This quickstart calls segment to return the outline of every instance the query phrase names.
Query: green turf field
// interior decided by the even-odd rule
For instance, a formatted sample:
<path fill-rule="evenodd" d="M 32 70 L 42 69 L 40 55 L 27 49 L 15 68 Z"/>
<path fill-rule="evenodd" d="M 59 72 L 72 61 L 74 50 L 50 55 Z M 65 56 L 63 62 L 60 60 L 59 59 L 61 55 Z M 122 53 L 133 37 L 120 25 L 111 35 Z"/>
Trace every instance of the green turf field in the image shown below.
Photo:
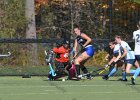
<path fill-rule="evenodd" d="M 137 79 L 137 85 L 134 86 L 130 85 L 130 81 L 127 82 L 115 81 L 119 78 L 117 77 L 112 77 L 107 81 L 101 79 L 101 77 L 96 77 L 92 80 L 71 81 L 70 80 L 68 81 L 62 82 L 64 81 L 48 81 L 47 82 L 46 77 L 33 77 L 29 78 L 13 77 L 0 77 L 0 100 L 139 100 L 140 98 L 140 77 L 138 78 Z M 130 80 L 130 76 L 128 79 Z"/>

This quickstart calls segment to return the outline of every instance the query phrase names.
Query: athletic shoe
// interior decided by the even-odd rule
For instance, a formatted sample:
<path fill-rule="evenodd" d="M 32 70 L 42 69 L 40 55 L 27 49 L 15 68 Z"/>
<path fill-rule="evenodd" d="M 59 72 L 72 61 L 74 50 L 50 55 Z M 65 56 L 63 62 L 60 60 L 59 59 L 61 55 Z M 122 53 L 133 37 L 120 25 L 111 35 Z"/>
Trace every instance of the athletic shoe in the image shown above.
<path fill-rule="evenodd" d="M 51 80 L 53 80 L 52 74 L 49 74 L 48 77 L 49 82 Z"/>
<path fill-rule="evenodd" d="M 78 81 L 81 79 L 77 77 L 73 77 L 69 80 L 73 80 Z"/>
<path fill-rule="evenodd" d="M 83 79 L 87 78 L 87 74 L 82 74 L 77 76 L 79 77 L 77 78 Z"/>
<path fill-rule="evenodd" d="M 132 85 L 135 85 L 135 80 L 132 76 L 131 81 Z"/>
<path fill-rule="evenodd" d="M 108 75 L 106 75 L 102 77 L 102 79 L 107 80 L 109 79 Z"/>
<path fill-rule="evenodd" d="M 118 79 L 118 81 L 128 81 L 126 77 L 126 79 L 119 78 L 121 79 Z"/>
<path fill-rule="evenodd" d="M 89 78 L 89 80 L 93 79 L 93 78 L 89 72 L 86 76 L 88 80 Z"/>
<path fill-rule="evenodd" d="M 82 79 L 84 76 L 85 75 L 80 74 L 82 75 L 78 75 L 78 78 Z"/>

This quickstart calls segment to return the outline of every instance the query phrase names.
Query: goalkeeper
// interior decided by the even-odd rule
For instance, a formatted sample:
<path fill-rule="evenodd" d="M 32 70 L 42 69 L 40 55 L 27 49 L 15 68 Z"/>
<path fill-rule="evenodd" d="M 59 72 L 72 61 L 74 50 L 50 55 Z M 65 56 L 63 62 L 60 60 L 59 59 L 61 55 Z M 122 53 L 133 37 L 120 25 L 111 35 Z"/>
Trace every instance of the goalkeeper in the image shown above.
<path fill-rule="evenodd" d="M 116 40 L 111 40 L 109 43 L 109 47 L 112 51 L 113 49 L 113 55 L 112 53 L 113 57 L 112 56 L 110 60 L 109 58 L 108 66 L 113 67 L 112 70 L 111 68 L 108 74 L 102 77 L 102 78 L 106 80 L 110 78 L 109 77 L 113 75 L 118 69 L 118 67 L 123 65 L 123 60 L 118 59 L 121 57 L 121 56 L 123 52 L 123 48 L 118 44 L 114 41 Z M 121 80 L 122 81 L 127 81 L 126 76 L 125 74 L 124 74 Z"/>
<path fill-rule="evenodd" d="M 56 70 L 55 68 L 55 73 L 56 73 L 58 78 L 61 77 L 65 76 L 66 75 L 68 74 L 65 72 L 65 68 L 69 73 L 69 71 L 71 67 L 71 63 L 69 61 L 69 57 L 70 47 L 69 40 L 68 42 L 67 40 L 63 42 L 63 44 L 57 47 L 53 48 L 53 51 L 56 55 L 55 59 L 54 57 L 55 62 Z"/>

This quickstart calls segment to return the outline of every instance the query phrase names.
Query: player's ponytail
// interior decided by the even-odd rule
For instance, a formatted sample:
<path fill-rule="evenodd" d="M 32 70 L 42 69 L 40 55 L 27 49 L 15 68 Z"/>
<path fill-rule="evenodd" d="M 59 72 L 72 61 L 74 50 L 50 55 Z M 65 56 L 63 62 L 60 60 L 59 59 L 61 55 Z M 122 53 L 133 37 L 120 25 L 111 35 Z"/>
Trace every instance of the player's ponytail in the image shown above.
<path fill-rule="evenodd" d="M 137 26 L 140 30 L 140 21 L 138 21 Z"/>

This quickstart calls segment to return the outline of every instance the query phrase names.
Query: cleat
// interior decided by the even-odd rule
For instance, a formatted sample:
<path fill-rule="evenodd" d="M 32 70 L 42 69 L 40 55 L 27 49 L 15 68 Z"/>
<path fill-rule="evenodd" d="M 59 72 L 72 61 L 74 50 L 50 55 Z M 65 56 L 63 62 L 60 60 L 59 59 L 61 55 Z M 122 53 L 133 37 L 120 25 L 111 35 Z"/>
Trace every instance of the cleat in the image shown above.
<path fill-rule="evenodd" d="M 87 74 L 86 76 L 88 77 L 86 78 L 90 80 L 94 78 L 90 75 L 92 74 Z"/>
<path fill-rule="evenodd" d="M 120 78 L 120 79 L 117 80 L 119 81 L 128 81 L 125 77 L 125 79 Z"/>
<path fill-rule="evenodd" d="M 84 76 L 85 75 L 78 75 L 78 78 L 82 79 Z"/>
<path fill-rule="evenodd" d="M 89 80 L 93 79 L 92 75 L 89 73 L 85 74 L 79 75 L 78 76 L 77 78 L 82 79 L 89 79 Z"/>
<path fill-rule="evenodd" d="M 73 77 L 69 80 L 74 80 L 79 81 L 81 79 L 77 77 Z"/>
<path fill-rule="evenodd" d="M 132 76 L 131 81 L 132 85 L 135 85 L 135 80 Z"/>
<path fill-rule="evenodd" d="M 80 74 L 82 75 L 78 75 L 79 80 L 80 79 L 84 79 L 87 78 L 87 74 Z"/>
<path fill-rule="evenodd" d="M 106 75 L 102 77 L 102 79 L 107 80 L 109 79 L 108 75 Z"/>
<path fill-rule="evenodd" d="M 79 81 L 81 79 L 77 77 L 72 77 L 70 78 L 70 77 L 66 79 L 68 80 L 72 80 Z"/>

